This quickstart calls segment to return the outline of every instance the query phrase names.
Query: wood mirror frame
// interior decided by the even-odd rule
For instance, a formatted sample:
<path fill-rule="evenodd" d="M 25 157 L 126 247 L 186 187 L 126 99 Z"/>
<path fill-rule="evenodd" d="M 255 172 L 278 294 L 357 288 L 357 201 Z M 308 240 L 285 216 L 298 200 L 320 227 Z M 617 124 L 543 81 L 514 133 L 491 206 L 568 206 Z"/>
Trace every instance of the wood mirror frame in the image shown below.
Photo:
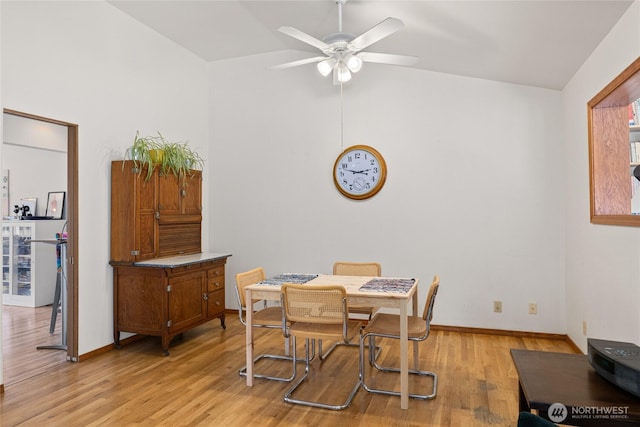
<path fill-rule="evenodd" d="M 640 226 L 640 215 L 632 213 L 631 203 L 632 195 L 631 174 L 630 147 L 629 105 L 640 97 L 640 56 L 593 98 L 588 103 L 589 174 L 590 178 L 590 219 L 593 224 Z"/>

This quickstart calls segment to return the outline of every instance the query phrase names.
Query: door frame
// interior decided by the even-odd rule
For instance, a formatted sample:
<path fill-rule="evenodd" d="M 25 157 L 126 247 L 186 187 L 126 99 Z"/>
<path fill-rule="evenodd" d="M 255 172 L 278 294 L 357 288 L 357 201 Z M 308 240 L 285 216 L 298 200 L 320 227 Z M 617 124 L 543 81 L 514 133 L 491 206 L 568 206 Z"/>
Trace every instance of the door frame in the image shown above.
<path fill-rule="evenodd" d="M 78 124 L 57 120 L 5 108 L 3 112 L 7 114 L 63 126 L 67 127 L 67 200 L 66 213 L 68 238 L 67 243 L 67 305 L 66 309 L 67 333 L 66 341 L 67 345 L 67 360 L 75 362 L 79 361 L 78 348 L 78 269 L 79 262 L 78 255 L 78 137 Z"/>

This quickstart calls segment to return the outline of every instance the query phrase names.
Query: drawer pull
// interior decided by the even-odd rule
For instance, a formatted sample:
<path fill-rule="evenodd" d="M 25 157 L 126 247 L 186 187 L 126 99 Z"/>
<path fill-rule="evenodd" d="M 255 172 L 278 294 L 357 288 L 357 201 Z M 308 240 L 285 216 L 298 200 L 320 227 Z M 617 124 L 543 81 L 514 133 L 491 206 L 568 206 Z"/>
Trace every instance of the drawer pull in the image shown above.
<path fill-rule="evenodd" d="M 203 296 L 203 300 L 207 301 L 208 299 L 208 294 L 204 293 Z"/>

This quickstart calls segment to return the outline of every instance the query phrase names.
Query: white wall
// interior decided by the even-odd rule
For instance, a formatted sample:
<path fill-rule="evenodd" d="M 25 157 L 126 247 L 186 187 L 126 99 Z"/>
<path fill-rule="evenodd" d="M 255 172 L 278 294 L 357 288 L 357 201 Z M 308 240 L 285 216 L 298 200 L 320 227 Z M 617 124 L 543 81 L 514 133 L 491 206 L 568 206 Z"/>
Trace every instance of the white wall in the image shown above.
<path fill-rule="evenodd" d="M 160 131 L 170 140 L 187 140 L 200 151 L 205 160 L 209 157 L 207 145 L 207 84 L 206 63 L 104 2 L 1 2 L 2 72 L 2 107 L 79 124 L 79 245 L 78 252 L 79 274 L 79 353 L 83 354 L 113 342 L 113 321 L 112 270 L 109 264 L 110 161 L 122 158 L 138 129 L 144 135 Z M 203 248 L 208 251 L 209 215 L 205 209 Z M 208 203 L 209 170 L 205 170 L 204 203 Z"/>
<path fill-rule="evenodd" d="M 216 249 L 234 253 L 228 262 L 227 307 L 237 307 L 232 284 L 237 272 L 263 265 L 268 275 L 283 272 L 330 272 L 334 260 L 380 261 L 385 275 L 419 277 L 421 301 L 434 274 L 442 275 L 434 323 L 447 325 L 556 333 L 565 333 L 564 248 L 565 187 L 564 152 L 561 141 L 560 92 L 398 67 L 365 64 L 365 68 L 344 88 L 344 147 L 364 143 L 377 148 L 386 159 L 389 174 L 384 188 L 372 199 L 358 202 L 343 198 L 334 187 L 331 168 L 341 149 L 340 89 L 320 77 L 312 66 L 276 71 L 266 68 L 286 60 L 281 53 L 210 63 L 210 104 L 213 226 L 211 239 Z M 503 300 L 503 314 L 493 314 L 493 300 Z M 538 303 L 538 316 L 526 314 L 529 301 Z"/>
<path fill-rule="evenodd" d="M 640 2 L 635 2 L 563 90 L 563 108 L 567 179 L 567 214 L 566 218 L 567 238 L 566 253 L 567 285 L 567 334 L 582 350 L 586 352 L 586 337 L 583 333 L 582 322 L 586 321 L 588 337 L 640 343 L 640 228 L 590 224 L 587 117 L 586 103 L 640 55 Z"/>
<path fill-rule="evenodd" d="M 44 216 L 46 212 L 48 196 L 49 192 L 67 191 L 66 177 L 67 165 L 67 153 L 44 150 L 28 147 L 3 144 L 2 149 L 2 169 L 8 171 L 9 181 L 9 215 L 14 216 L 14 206 L 24 204 L 20 201 L 26 197 L 33 197 L 37 198 L 36 212 L 31 212 L 31 215 Z M 64 216 L 66 217 L 66 198 Z M 6 215 L 3 210 L 2 215 Z"/>
<path fill-rule="evenodd" d="M 3 120 L 4 128 L 2 150 L 2 172 L 7 171 L 8 181 L 8 209 L 5 213 L 3 205 L 1 215 L 15 216 L 14 206 L 22 206 L 21 198 L 32 197 L 37 198 L 36 212 L 31 212 L 32 215 L 43 216 L 47 213 L 48 192 L 67 191 L 67 127 L 4 113 Z M 63 214 L 66 219 L 66 199 Z"/>

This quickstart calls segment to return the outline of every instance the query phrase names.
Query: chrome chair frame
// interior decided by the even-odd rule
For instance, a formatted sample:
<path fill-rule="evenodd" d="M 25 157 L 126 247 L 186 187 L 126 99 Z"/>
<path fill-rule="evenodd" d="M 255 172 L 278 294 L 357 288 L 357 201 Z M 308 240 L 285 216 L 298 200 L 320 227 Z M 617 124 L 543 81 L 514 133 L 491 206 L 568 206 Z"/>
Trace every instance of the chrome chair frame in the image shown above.
<path fill-rule="evenodd" d="M 332 404 L 314 401 L 293 398 L 293 394 L 309 375 L 310 363 L 312 359 L 310 356 L 310 348 L 313 349 L 313 354 L 315 357 L 315 341 L 317 340 L 308 337 L 314 333 L 310 332 L 303 333 L 296 330 L 296 326 L 306 323 L 316 323 L 312 321 L 304 323 L 305 317 L 296 317 L 290 314 L 287 299 L 287 293 L 290 288 L 301 290 L 308 292 L 339 289 L 342 293 L 342 307 L 341 326 L 342 343 L 338 343 L 345 345 L 350 342 L 350 330 L 356 335 L 360 328 L 360 322 L 348 319 L 348 307 L 347 303 L 346 292 L 342 286 L 322 286 L 306 287 L 294 284 L 283 284 L 281 294 L 281 303 L 283 314 L 283 321 L 282 328 L 284 336 L 292 339 L 293 354 L 292 356 L 295 360 L 297 351 L 296 338 L 297 332 L 301 335 L 305 335 L 305 371 L 303 376 L 284 394 L 283 399 L 285 402 L 307 406 L 333 410 L 341 410 L 347 408 L 351 403 L 361 384 L 360 375 L 358 375 L 358 380 L 346 399 L 342 404 Z M 293 363 L 294 377 L 298 371 L 295 363 Z M 317 323 L 330 323 L 321 321 Z M 336 322 L 332 323 L 336 325 L 340 324 Z M 360 359 L 358 363 L 363 363 Z"/>
<path fill-rule="evenodd" d="M 236 295 L 239 309 L 238 312 L 240 321 L 242 325 L 247 326 L 243 313 L 247 308 L 244 302 L 244 295 L 241 295 L 240 275 L 246 274 L 253 275 L 260 280 L 265 278 L 264 270 L 260 267 L 248 271 L 236 274 Z M 253 323 L 252 327 L 272 329 L 281 329 L 282 325 L 281 320 L 275 321 L 269 319 L 276 311 L 282 317 L 282 311 L 280 307 L 267 307 L 266 301 L 263 301 L 263 309 L 256 312 L 259 322 L 261 316 L 258 314 L 265 309 L 265 323 Z M 252 360 L 254 364 L 264 359 L 291 362 L 295 356 L 272 354 L 260 354 Z M 260 374 L 254 373 L 252 377 L 284 382 L 290 382 L 296 377 L 295 368 L 289 377 L 282 377 L 264 374 Z M 246 377 L 247 373 L 247 368 L 245 364 L 238 372 L 240 376 Z M 296 359 L 296 362 L 305 362 L 305 359 Z M 253 308 L 253 304 L 250 306 Z"/>
<path fill-rule="evenodd" d="M 376 262 L 356 262 L 338 261 L 333 263 L 333 275 L 368 276 L 381 276 L 381 264 Z M 350 306 L 349 309 L 350 314 L 359 314 L 368 316 L 367 320 L 371 320 L 377 309 L 374 307 Z M 348 343 L 350 344 L 339 343 L 333 344 L 324 354 L 322 350 L 322 340 L 319 340 L 318 345 L 319 350 L 318 352 L 321 360 L 325 360 L 334 349 L 339 345 L 346 345 L 358 347 L 358 343 Z M 375 360 L 379 357 L 381 350 L 380 346 L 375 346 Z"/>
<path fill-rule="evenodd" d="M 423 315 L 419 317 L 413 315 L 409 320 L 410 326 L 410 335 L 408 340 L 414 342 L 414 369 L 409 369 L 409 373 L 420 376 L 433 378 L 433 387 L 430 394 L 425 394 L 409 393 L 409 397 L 414 399 L 427 400 L 435 398 L 437 390 L 437 374 L 433 372 L 419 369 L 418 343 L 427 339 L 430 333 L 430 325 L 433 314 L 433 309 L 436 297 L 439 287 L 439 277 L 436 275 L 433 280 L 425 304 Z M 368 340 L 369 354 L 369 364 L 373 367 L 382 372 L 394 372 L 399 373 L 400 369 L 396 367 L 387 367 L 379 365 L 373 355 L 373 349 L 375 346 L 375 337 L 399 339 L 399 333 L 387 333 L 376 331 L 376 317 L 380 315 L 380 319 L 387 319 L 394 323 L 398 315 L 388 314 L 380 314 L 375 316 L 369 324 L 361 331 L 360 342 L 360 378 L 363 388 L 369 392 L 373 393 L 397 396 L 402 394 L 398 391 L 377 388 L 367 385 L 366 381 L 364 359 L 364 353 L 365 341 Z M 424 329 L 411 334 L 411 323 L 415 325 L 423 323 Z"/>

